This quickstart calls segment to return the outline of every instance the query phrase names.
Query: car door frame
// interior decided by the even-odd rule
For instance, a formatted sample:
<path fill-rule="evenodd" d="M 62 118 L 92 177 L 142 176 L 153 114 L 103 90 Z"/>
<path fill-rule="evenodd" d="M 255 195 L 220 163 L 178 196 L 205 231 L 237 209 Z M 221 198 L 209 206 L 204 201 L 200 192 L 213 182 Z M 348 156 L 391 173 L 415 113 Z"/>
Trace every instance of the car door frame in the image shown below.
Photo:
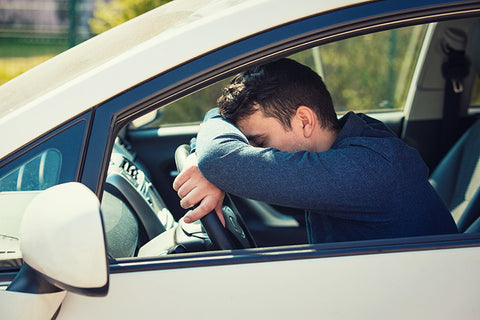
<path fill-rule="evenodd" d="M 258 62 L 273 59 L 278 55 L 285 56 L 297 50 L 370 32 L 416 23 L 428 23 L 442 15 L 442 19 L 463 17 L 472 14 L 472 10 L 480 10 L 478 3 L 464 2 L 449 4 L 443 1 L 437 2 L 445 5 L 431 7 L 431 13 L 427 5 L 421 14 L 415 12 L 416 7 L 424 4 L 399 3 L 392 1 L 383 1 L 366 4 L 307 18 L 280 26 L 274 29 L 265 31 L 186 62 L 182 65 L 157 76 L 120 94 L 101 105 L 96 107 L 83 170 L 80 181 L 96 192 L 101 198 L 110 154 L 115 138 L 121 129 L 134 118 L 143 115 L 229 75 L 236 73 L 239 69 Z M 362 18 L 355 20 L 351 16 L 361 16 Z M 434 4 L 435 0 L 426 2 Z M 398 14 L 392 21 L 394 14 Z"/>

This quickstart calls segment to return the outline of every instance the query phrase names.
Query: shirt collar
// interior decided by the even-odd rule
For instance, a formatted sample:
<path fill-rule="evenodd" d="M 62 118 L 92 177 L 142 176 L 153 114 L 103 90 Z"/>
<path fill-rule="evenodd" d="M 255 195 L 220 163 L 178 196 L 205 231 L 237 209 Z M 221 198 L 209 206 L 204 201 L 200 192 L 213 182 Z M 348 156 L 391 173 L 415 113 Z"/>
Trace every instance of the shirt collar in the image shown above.
<path fill-rule="evenodd" d="M 339 121 L 340 125 L 342 128 L 334 143 L 332 147 L 334 147 L 344 139 L 350 137 L 356 136 L 360 136 L 367 126 L 366 122 L 359 117 L 358 115 L 351 111 L 342 117 Z"/>

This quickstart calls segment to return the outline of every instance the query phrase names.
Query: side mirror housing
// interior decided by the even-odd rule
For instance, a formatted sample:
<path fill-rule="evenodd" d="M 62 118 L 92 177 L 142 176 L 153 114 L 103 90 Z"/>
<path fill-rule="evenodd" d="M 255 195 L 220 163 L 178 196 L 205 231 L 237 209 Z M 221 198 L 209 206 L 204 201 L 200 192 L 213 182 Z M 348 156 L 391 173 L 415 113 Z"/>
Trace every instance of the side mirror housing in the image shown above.
<path fill-rule="evenodd" d="M 61 289 L 85 295 L 105 295 L 108 291 L 108 264 L 103 227 L 100 211 L 100 204 L 95 194 L 85 186 L 79 183 L 73 182 L 55 186 L 44 191 L 34 198 L 25 211 L 20 231 L 20 247 L 23 255 L 24 263 L 42 275 L 48 282 Z"/>
<path fill-rule="evenodd" d="M 2 313 L 10 314 L 15 313 L 15 305 L 22 301 L 31 301 L 26 305 L 22 305 L 22 310 L 30 310 L 39 316 L 50 319 L 53 314 L 46 314 L 57 310 L 65 295 L 64 290 L 84 295 L 95 296 L 103 296 L 108 293 L 109 275 L 104 234 L 99 201 L 95 194 L 85 186 L 79 183 L 73 182 L 52 187 L 43 191 L 36 196 L 27 207 L 22 222 L 20 230 L 20 248 L 22 252 L 24 264 L 6 291 L 0 292 L 0 296 L 5 296 L 0 301 L 10 301 L 9 305 L 1 306 Z"/>

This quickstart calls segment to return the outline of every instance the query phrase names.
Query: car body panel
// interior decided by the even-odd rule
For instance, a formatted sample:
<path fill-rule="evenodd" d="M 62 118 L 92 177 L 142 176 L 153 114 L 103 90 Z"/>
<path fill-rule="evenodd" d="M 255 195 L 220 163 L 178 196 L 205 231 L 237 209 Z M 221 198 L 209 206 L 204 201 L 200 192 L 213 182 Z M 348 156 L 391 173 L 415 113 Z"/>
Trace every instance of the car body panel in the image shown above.
<path fill-rule="evenodd" d="M 97 299 L 68 294 L 57 319 L 74 319 L 114 317 L 120 319 L 129 319 L 133 317 L 150 318 L 154 315 L 164 318 L 231 319 L 259 318 L 274 319 L 308 318 L 312 316 L 330 319 L 449 319 L 453 318 L 476 319 L 480 314 L 480 307 L 477 302 L 480 291 L 480 279 L 471 277 L 480 268 L 480 247 L 472 248 L 372 254 L 314 259 L 305 259 L 252 263 L 222 264 L 211 266 L 196 267 L 119 273 L 112 273 L 109 296 Z"/>
<path fill-rule="evenodd" d="M 57 307 L 63 300 L 67 292 L 63 291 L 54 293 L 47 293 L 39 295 L 35 294 L 18 292 L 2 291 L 0 294 L 0 306 L 2 310 L 2 317 L 5 319 L 26 320 L 37 319 L 40 315 L 47 314 L 53 315 L 57 311 L 58 307 Z M 32 306 L 29 308 L 25 308 L 26 305 Z"/>

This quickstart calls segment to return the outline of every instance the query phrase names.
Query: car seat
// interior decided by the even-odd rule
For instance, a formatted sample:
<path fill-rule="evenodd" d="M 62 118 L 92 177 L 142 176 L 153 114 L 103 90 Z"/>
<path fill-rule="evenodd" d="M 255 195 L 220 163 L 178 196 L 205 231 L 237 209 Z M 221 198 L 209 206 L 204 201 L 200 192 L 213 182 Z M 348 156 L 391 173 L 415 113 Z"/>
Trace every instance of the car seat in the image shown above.
<path fill-rule="evenodd" d="M 443 159 L 431 175 L 430 182 L 444 200 L 450 210 L 460 232 L 480 232 L 480 122 L 478 119 L 463 135 Z M 476 27 L 474 34 L 472 58 L 476 72 L 480 75 L 480 22 Z"/>

